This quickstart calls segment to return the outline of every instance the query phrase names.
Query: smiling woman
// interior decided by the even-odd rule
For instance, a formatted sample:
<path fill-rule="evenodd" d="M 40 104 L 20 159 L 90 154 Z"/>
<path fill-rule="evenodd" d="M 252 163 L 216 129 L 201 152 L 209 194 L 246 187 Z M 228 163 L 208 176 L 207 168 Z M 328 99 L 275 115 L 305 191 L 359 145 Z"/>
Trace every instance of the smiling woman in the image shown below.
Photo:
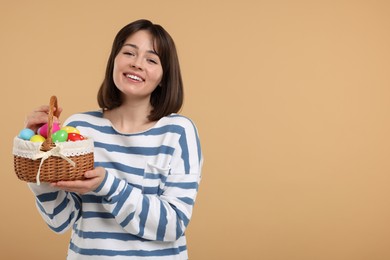
<path fill-rule="evenodd" d="M 98 100 L 101 110 L 72 115 L 65 121 L 64 125 L 75 127 L 84 135 L 93 139 L 94 145 L 95 169 L 85 172 L 85 180 L 38 184 L 28 184 L 35 196 L 39 211 L 46 222 L 54 232 L 62 233 L 69 229 L 73 228 L 67 259 L 167 259 L 188 259 L 185 231 L 190 220 L 200 181 L 203 159 L 197 129 L 190 119 L 176 113 L 180 110 L 183 100 L 183 87 L 175 45 L 168 33 L 160 26 L 154 24 L 147 20 L 139 20 L 125 26 L 116 36 L 108 62 L 105 77 L 98 94 Z M 27 127 L 34 129 L 46 122 L 46 106 L 42 106 L 27 117 Z"/>
<path fill-rule="evenodd" d="M 163 27 L 155 24 L 151 26 L 148 21 L 140 20 L 122 28 L 115 37 L 111 52 L 108 61 L 106 69 L 105 77 L 98 94 L 98 101 L 101 108 L 106 110 L 110 110 L 118 107 L 122 104 L 124 96 L 114 82 L 116 61 L 123 55 L 129 57 L 123 60 L 129 61 L 122 66 L 129 66 L 121 73 L 125 73 L 131 70 L 137 76 L 141 77 L 139 65 L 148 66 L 148 70 L 162 68 L 162 77 L 159 82 L 154 82 L 159 85 L 152 92 L 150 98 L 150 103 L 153 108 L 147 118 L 151 121 L 156 121 L 162 117 L 179 111 L 183 103 L 183 85 L 178 57 L 175 44 L 173 40 Z M 146 68 L 141 67 L 141 70 L 146 70 Z"/>
<path fill-rule="evenodd" d="M 128 38 L 120 51 L 114 60 L 113 79 L 116 86 L 122 93 L 122 98 L 124 102 L 138 103 L 143 102 L 150 114 L 152 107 L 149 101 L 151 93 L 157 88 L 161 81 L 163 73 L 161 62 L 157 54 L 153 49 L 153 37 L 148 31 L 140 30 L 135 33 Z"/>

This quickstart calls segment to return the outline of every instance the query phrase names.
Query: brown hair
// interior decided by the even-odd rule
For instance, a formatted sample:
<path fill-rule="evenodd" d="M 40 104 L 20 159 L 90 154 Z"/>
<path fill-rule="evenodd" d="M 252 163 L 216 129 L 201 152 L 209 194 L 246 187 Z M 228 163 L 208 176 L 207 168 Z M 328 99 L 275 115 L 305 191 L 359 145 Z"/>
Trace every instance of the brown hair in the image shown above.
<path fill-rule="evenodd" d="M 155 42 L 155 49 L 160 59 L 163 71 L 162 79 L 159 86 L 152 92 L 150 101 L 153 109 L 148 117 L 149 121 L 155 121 L 172 113 L 176 113 L 181 109 L 183 102 L 183 85 L 177 52 L 174 41 L 168 33 L 163 27 L 148 20 L 142 19 L 133 22 L 122 28 L 117 34 L 113 42 L 111 53 L 108 60 L 104 79 L 99 89 L 97 98 L 100 109 L 109 110 L 118 107 L 122 104 L 122 98 L 121 93 L 115 85 L 113 78 L 113 71 L 115 58 L 123 46 L 128 37 L 140 30 L 145 30 L 152 34 Z"/>

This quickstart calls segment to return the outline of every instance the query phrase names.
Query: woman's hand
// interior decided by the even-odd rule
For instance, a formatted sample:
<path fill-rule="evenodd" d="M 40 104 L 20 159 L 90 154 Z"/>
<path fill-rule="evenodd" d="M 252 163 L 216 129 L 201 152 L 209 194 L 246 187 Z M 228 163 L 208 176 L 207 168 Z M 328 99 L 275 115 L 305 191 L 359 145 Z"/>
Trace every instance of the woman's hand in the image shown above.
<path fill-rule="evenodd" d="M 44 105 L 39 107 L 32 112 L 26 117 L 25 124 L 25 128 L 29 128 L 35 132 L 37 132 L 38 128 L 44 124 L 48 122 L 49 105 Z M 57 111 L 58 117 L 54 117 L 53 120 L 54 122 L 59 123 L 59 119 L 58 118 L 62 112 L 62 108 L 58 107 L 58 113 Z"/>
<path fill-rule="evenodd" d="M 86 171 L 84 175 L 86 179 L 85 180 L 67 181 L 60 181 L 55 183 L 51 183 L 51 187 L 55 187 L 65 191 L 78 193 L 80 194 L 84 194 L 97 189 L 104 179 L 105 177 L 106 170 L 102 167 L 98 167 L 94 169 L 89 171 Z"/>

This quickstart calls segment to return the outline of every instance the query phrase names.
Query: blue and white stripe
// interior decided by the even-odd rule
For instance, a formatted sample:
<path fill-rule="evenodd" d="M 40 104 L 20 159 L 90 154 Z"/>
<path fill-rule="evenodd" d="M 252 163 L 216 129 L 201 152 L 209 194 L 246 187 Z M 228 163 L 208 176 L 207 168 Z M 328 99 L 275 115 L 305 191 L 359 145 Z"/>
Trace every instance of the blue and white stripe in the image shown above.
<path fill-rule="evenodd" d="M 53 231 L 61 233 L 72 227 L 73 231 L 68 253 L 68 259 L 140 259 L 188 259 L 185 232 L 190 220 L 201 177 L 202 156 L 198 134 L 195 126 L 188 118 L 175 114 L 162 118 L 150 129 L 136 134 L 124 134 L 116 131 L 109 121 L 103 118 L 100 111 L 72 115 L 64 124 L 78 128 L 82 134 L 93 139 L 95 147 L 95 167 L 100 166 L 106 168 L 106 176 L 101 185 L 93 192 L 81 195 L 59 191 L 47 185 L 28 184 L 36 196 L 37 206 L 43 218 Z"/>

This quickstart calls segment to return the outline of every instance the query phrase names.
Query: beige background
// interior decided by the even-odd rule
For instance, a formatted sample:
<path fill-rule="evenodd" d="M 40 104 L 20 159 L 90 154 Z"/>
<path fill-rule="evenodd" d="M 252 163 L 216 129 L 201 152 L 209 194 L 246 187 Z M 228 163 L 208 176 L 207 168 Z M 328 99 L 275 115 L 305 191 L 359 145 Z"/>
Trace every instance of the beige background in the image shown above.
<path fill-rule="evenodd" d="M 163 25 L 175 39 L 179 52 L 186 89 L 185 107 L 182 112 L 193 119 L 199 128 L 205 157 L 204 175 L 193 218 L 188 231 L 190 260 L 245 259 L 286 260 L 390 260 L 390 101 L 390 1 L 291 1 L 287 0 L 267 1 L 256 0 L 138 1 L 123 0 L 15 1 L 1 0 L 0 14 L 1 136 L 1 151 L 2 165 L 0 187 L 1 220 L 0 255 L 2 259 L 64 259 L 70 234 L 56 235 L 48 229 L 36 211 L 33 197 L 25 184 L 15 177 L 12 162 L 12 139 L 23 126 L 24 117 L 35 107 L 48 103 L 50 95 L 56 94 L 64 110 L 62 120 L 73 113 L 97 108 L 96 93 L 101 80 L 113 38 L 121 27 L 134 19 L 147 18 Z"/>

